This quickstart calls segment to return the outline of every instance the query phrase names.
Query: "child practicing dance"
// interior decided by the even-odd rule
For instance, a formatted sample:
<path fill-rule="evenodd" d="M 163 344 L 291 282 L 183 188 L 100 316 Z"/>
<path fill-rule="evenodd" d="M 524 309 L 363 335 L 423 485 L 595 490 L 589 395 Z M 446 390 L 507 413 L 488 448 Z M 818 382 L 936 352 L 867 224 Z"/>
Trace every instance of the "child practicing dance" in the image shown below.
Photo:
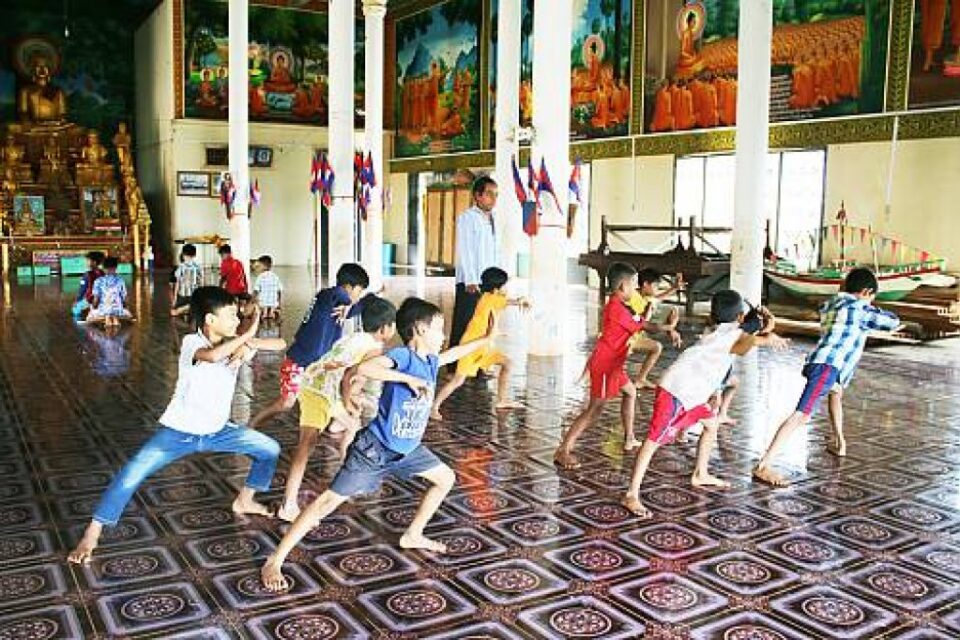
<path fill-rule="evenodd" d="M 268 590 L 278 592 L 288 588 L 289 584 L 282 574 L 283 563 L 298 542 L 325 517 L 350 497 L 376 490 L 387 476 L 392 476 L 404 480 L 417 476 L 431 483 L 409 526 L 399 541 L 400 548 L 421 549 L 442 553 L 446 551 L 446 546 L 423 535 L 425 527 L 455 483 L 455 473 L 420 442 L 429 418 L 439 368 L 490 344 L 496 328 L 491 326 L 485 338 L 441 352 L 444 336 L 442 311 L 433 304 L 416 298 L 407 298 L 397 311 L 397 330 L 405 344 L 358 366 L 360 375 L 385 381 L 377 417 L 359 434 L 349 448 L 347 458 L 328 489 L 303 511 L 283 537 L 276 550 L 267 560 L 261 571 L 262 582 Z"/>
<path fill-rule="evenodd" d="M 351 397 L 350 385 L 357 387 L 363 382 L 360 376 L 353 376 L 345 382 L 344 375 L 348 367 L 354 367 L 368 358 L 382 354 L 384 346 L 395 336 L 396 309 L 391 302 L 368 293 L 364 301 L 361 316 L 362 330 L 340 338 L 320 359 L 309 366 L 302 375 L 300 395 L 300 439 L 291 464 L 286 484 L 284 501 L 277 515 L 282 519 L 292 523 L 299 514 L 298 495 L 309 458 L 319 435 L 326 430 L 339 439 L 340 459 L 345 459 L 347 450 L 361 424 L 355 414 L 360 412 Z"/>
<path fill-rule="evenodd" d="M 650 319 L 658 301 L 664 299 L 677 291 L 683 290 L 685 286 L 682 274 L 678 273 L 672 286 L 662 291 L 657 291 L 656 287 L 662 276 L 659 272 L 653 269 L 648 268 L 641 270 L 638 274 L 638 288 L 627 304 L 635 315 L 643 317 L 646 321 Z M 647 353 L 634 384 L 639 388 L 655 388 L 656 384 L 647 379 L 662 354 L 662 347 L 661 343 L 647 336 L 645 331 L 641 331 L 633 335 L 628 344 L 630 353 L 639 351 Z"/>
<path fill-rule="evenodd" d="M 219 247 L 218 252 L 221 259 L 220 268 L 220 286 L 233 295 L 240 297 L 249 295 L 248 284 L 244 265 L 238 260 L 232 256 L 232 247 L 228 244 L 224 244 Z"/>
<path fill-rule="evenodd" d="M 119 263 L 118 257 L 110 256 L 103 259 L 104 275 L 96 279 L 93 286 L 93 296 L 92 307 L 88 314 L 86 319 L 88 323 L 103 323 L 105 327 L 119 326 L 122 319 L 131 320 L 133 315 L 125 307 L 127 293 L 126 286 L 122 278 L 116 273 Z"/>
<path fill-rule="evenodd" d="M 174 300 L 170 315 L 176 317 L 190 314 L 190 299 L 194 291 L 203 284 L 202 266 L 196 261 L 197 247 L 191 244 L 184 244 L 181 253 L 181 262 L 174 271 L 175 282 L 173 296 Z"/>
<path fill-rule="evenodd" d="M 637 290 L 637 271 L 630 265 L 623 263 L 612 263 L 607 272 L 608 286 L 612 292 L 603 312 L 602 332 L 587 364 L 591 384 L 589 401 L 566 433 L 554 456 L 555 464 L 564 469 L 575 469 L 581 465 L 572 454 L 576 441 L 587 427 L 593 424 L 607 400 L 621 395 L 621 417 L 624 434 L 624 450 L 629 451 L 640 445 L 634 434 L 636 387 L 630 380 L 625 370 L 629 338 L 641 329 L 668 334 L 675 346 L 680 346 L 681 339 L 675 328 L 678 321 L 678 312 L 674 308 L 670 313 L 665 324 L 660 325 L 645 321 L 642 317 L 634 315 L 626 303 Z"/>
<path fill-rule="evenodd" d="M 101 266 L 105 256 L 101 251 L 91 251 L 86 254 L 87 265 L 88 269 L 81 278 L 80 284 L 76 301 L 72 308 L 72 314 L 74 318 L 80 318 L 84 312 L 90 309 L 93 299 L 93 287 L 97 279 L 104 275 Z"/>
<path fill-rule="evenodd" d="M 239 514 L 269 515 L 267 508 L 254 500 L 254 492 L 268 490 L 281 448 L 276 441 L 254 430 L 238 426 L 229 420 L 238 370 L 244 360 L 252 359 L 256 349 L 278 350 L 284 347 L 283 340 L 259 340 L 255 338 L 259 319 L 254 318 L 249 328 L 238 336 L 239 321 L 235 297 L 219 287 L 200 287 L 191 297 L 191 311 L 200 330 L 183 338 L 178 367 L 178 378 L 173 396 L 153 435 L 116 475 L 95 509 L 92 520 L 78 545 L 67 557 L 71 563 L 87 563 L 97 545 L 103 527 L 116 525 L 125 507 L 139 486 L 154 473 L 182 457 L 201 452 L 225 452 L 250 456 L 254 460 L 245 484 L 232 504 L 233 511 Z"/>
<path fill-rule="evenodd" d="M 476 377 L 479 372 L 499 365 L 496 409 L 508 410 L 523 406 L 508 400 L 507 393 L 511 364 L 510 360 L 501 352 L 492 348 L 483 348 L 459 360 L 456 366 L 456 373 L 442 388 L 436 397 L 431 416 L 433 420 L 443 420 L 439 410 L 442 403 L 469 378 Z M 481 297 L 477 304 L 476 309 L 461 339 L 462 345 L 486 335 L 491 324 L 495 322 L 507 305 L 514 305 L 526 310 L 530 305 L 525 298 L 507 298 L 504 290 L 509 277 L 505 271 L 495 266 L 485 270 L 481 275 Z"/>
<path fill-rule="evenodd" d="M 845 278 L 842 291 L 822 306 L 820 315 L 821 337 L 816 348 L 807 358 L 802 372 L 807 381 L 796 409 L 779 427 L 772 441 L 753 472 L 755 480 L 777 487 L 789 486 L 788 480 L 771 469 L 773 459 L 797 428 L 805 425 L 825 394 L 829 394 L 828 405 L 832 436 L 827 448 L 830 453 L 841 457 L 846 455 L 846 443 L 843 432 L 842 397 L 844 388 L 850 384 L 864 349 L 867 336 L 870 331 L 895 331 L 901 326 L 896 314 L 877 308 L 871 304 L 879 288 L 878 280 L 870 269 L 858 268 L 850 271 Z"/>
<path fill-rule="evenodd" d="M 354 317 L 361 312 L 362 305 L 356 305 L 369 285 L 369 275 L 359 264 L 348 263 L 341 266 L 336 275 L 336 285 L 319 291 L 309 307 L 280 368 L 280 396 L 253 419 L 249 425 L 255 429 L 265 421 L 279 414 L 289 411 L 296 403 L 300 390 L 302 373 L 306 367 L 320 359 L 343 334 L 342 322 L 345 317 Z"/>
<path fill-rule="evenodd" d="M 279 318 L 283 287 L 280 279 L 272 269 L 272 257 L 264 254 L 257 259 L 257 268 L 259 272 L 254 283 L 254 290 L 256 303 L 260 307 L 263 319 L 274 319 Z"/>
<path fill-rule="evenodd" d="M 732 365 L 734 356 L 747 354 L 755 346 L 769 345 L 778 348 L 785 348 L 787 341 L 773 333 L 775 321 L 772 315 L 762 309 L 762 326 L 755 328 L 757 335 L 747 332 L 741 323 L 744 319 L 744 301 L 738 292 L 724 289 L 711 298 L 711 320 L 716 326 L 715 330 L 704 335 L 692 346 L 684 351 L 665 372 L 656 391 L 649 431 L 636 459 L 630 485 L 622 502 L 625 507 L 640 518 L 649 518 L 652 514 L 639 500 L 639 490 L 652 457 L 661 446 L 674 442 L 683 431 L 699 422 L 704 426 L 699 439 L 695 469 L 691 478 L 693 486 L 729 487 L 729 483 L 711 475 L 708 468 L 709 459 L 717 440 L 718 421 L 714 410 L 708 403 Z"/>

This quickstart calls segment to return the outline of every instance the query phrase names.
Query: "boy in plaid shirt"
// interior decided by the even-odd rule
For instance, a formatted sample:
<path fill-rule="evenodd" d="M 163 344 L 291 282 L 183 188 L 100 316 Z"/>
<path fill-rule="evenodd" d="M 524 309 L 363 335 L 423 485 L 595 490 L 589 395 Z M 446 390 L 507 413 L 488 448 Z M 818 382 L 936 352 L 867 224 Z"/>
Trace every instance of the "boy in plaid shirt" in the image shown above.
<path fill-rule="evenodd" d="M 807 423 L 823 395 L 829 394 L 828 404 L 833 436 L 828 446 L 828 452 L 841 457 L 846 455 L 846 445 L 843 433 L 842 404 L 843 389 L 849 385 L 864 349 L 866 338 L 870 331 L 896 331 L 901 323 L 895 314 L 878 308 L 871 304 L 879 288 L 877 277 L 869 268 L 858 268 L 849 272 L 843 284 L 843 291 L 824 304 L 821 310 L 821 338 L 815 350 L 807 358 L 802 372 L 807 381 L 795 412 L 781 424 L 772 441 L 753 472 L 754 479 L 778 487 L 786 487 L 790 482 L 770 468 L 772 460 L 797 428 Z"/>
<path fill-rule="evenodd" d="M 281 280 L 272 270 L 272 258 L 268 255 L 263 255 L 256 260 L 259 273 L 254 283 L 254 291 L 256 302 L 262 311 L 262 319 L 279 318 L 283 286 Z"/>
<path fill-rule="evenodd" d="M 171 315 L 175 317 L 190 314 L 190 300 L 194 291 L 203 285 L 203 279 L 202 266 L 196 261 L 197 249 L 194 244 L 185 244 L 182 249 L 181 256 L 181 262 L 174 271 L 174 278 L 173 305 L 171 309 Z"/>

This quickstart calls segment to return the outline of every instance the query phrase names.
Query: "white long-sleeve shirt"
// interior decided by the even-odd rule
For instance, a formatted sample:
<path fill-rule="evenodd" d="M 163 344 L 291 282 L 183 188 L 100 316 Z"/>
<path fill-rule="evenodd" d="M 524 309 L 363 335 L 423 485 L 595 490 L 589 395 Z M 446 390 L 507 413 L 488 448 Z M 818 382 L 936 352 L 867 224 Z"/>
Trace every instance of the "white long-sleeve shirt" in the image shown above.
<path fill-rule="evenodd" d="M 499 266 L 499 261 L 494 219 L 493 217 L 488 218 L 478 207 L 472 206 L 457 217 L 456 236 L 455 274 L 457 284 L 479 285 L 482 272 L 487 268 Z"/>

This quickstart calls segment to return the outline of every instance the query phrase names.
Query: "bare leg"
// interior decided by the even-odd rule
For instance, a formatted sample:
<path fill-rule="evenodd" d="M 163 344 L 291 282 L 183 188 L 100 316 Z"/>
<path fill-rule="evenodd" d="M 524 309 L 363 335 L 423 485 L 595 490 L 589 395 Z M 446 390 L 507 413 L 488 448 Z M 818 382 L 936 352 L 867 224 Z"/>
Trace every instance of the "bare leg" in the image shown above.
<path fill-rule="evenodd" d="M 663 347 L 660 342 L 650 339 L 645 339 L 639 343 L 639 349 L 648 352 L 636 378 L 636 385 L 640 388 L 655 388 L 657 385 L 649 381 L 648 378 L 654 367 L 661 356 Z"/>
<path fill-rule="evenodd" d="M 68 562 L 76 564 L 87 564 L 90 560 L 93 552 L 96 548 L 101 534 L 103 525 L 95 520 L 92 520 L 86 529 L 83 536 L 76 547 L 68 554 Z"/>
<path fill-rule="evenodd" d="M 248 487 L 242 487 L 232 505 L 232 509 L 234 513 L 242 515 L 252 515 L 273 516 L 272 511 L 266 506 L 254 500 L 255 489 Z"/>
<path fill-rule="evenodd" d="M 301 426 L 299 442 L 292 459 L 285 487 L 284 500 L 277 514 L 279 518 L 288 522 L 293 522 L 299 514 L 298 496 L 309 460 L 316 443 L 318 435 L 317 429 Z"/>
<path fill-rule="evenodd" d="M 564 436 L 554 456 L 555 463 L 563 469 L 573 469 L 579 467 L 579 463 L 572 455 L 572 450 L 583 431 L 593 423 L 606 401 L 599 399 L 591 398 L 585 408 L 575 420 Z"/>
<path fill-rule="evenodd" d="M 436 395 L 431 413 L 431 419 L 438 420 L 443 420 L 442 416 L 439 411 L 441 404 L 457 389 L 464 384 L 466 377 L 460 374 L 455 374 L 443 387 L 437 395 Z"/>
<path fill-rule="evenodd" d="M 829 392 L 828 399 L 828 404 L 829 414 L 832 430 L 832 438 L 827 447 L 829 452 L 839 457 L 846 457 L 846 445 L 843 428 L 842 390 Z"/>
<path fill-rule="evenodd" d="M 788 481 L 782 476 L 773 472 L 770 466 L 777 453 L 787 442 L 797 428 L 806 424 L 810 417 L 800 411 L 796 411 L 780 425 L 772 441 L 758 463 L 753 472 L 753 478 L 776 487 L 784 487 L 789 485 Z"/>
<path fill-rule="evenodd" d="M 302 511 L 282 538 L 275 552 L 269 556 L 261 570 L 261 579 L 267 590 L 274 592 L 281 592 L 291 587 L 282 574 L 282 567 L 288 555 L 309 531 L 344 502 L 348 498 L 327 490 Z"/>
<path fill-rule="evenodd" d="M 720 425 L 735 425 L 737 420 L 729 416 L 729 409 L 735 396 L 739 386 L 739 380 L 735 377 L 731 377 L 722 392 L 719 407 L 718 416 Z"/>
<path fill-rule="evenodd" d="M 261 424 L 278 414 L 286 412 L 290 410 L 296 402 L 296 396 L 290 395 L 285 395 L 279 397 L 270 405 L 258 413 L 249 424 L 249 428 L 256 428 Z"/>
<path fill-rule="evenodd" d="M 509 380 L 511 369 L 511 364 L 509 360 L 505 359 L 500 365 L 500 369 L 498 373 L 497 396 L 497 402 L 495 406 L 496 409 L 515 409 L 522 408 L 521 404 L 510 400 L 508 390 Z"/>
<path fill-rule="evenodd" d="M 424 535 L 424 528 L 439 508 L 442 502 L 454 485 L 456 477 L 452 469 L 445 465 L 440 465 L 419 475 L 431 483 L 418 508 L 411 523 L 399 541 L 400 547 L 406 549 L 422 549 L 439 553 L 446 553 L 446 545 L 430 539 Z"/>
<path fill-rule="evenodd" d="M 624 434 L 624 451 L 631 451 L 642 444 L 635 438 L 634 428 L 637 388 L 633 383 L 628 383 L 621 391 L 622 396 L 621 405 L 621 417 L 622 427 Z"/>
<path fill-rule="evenodd" d="M 640 502 L 639 493 L 641 485 L 653 456 L 661 445 L 648 438 L 643 443 L 635 460 L 629 487 L 621 502 L 623 506 L 642 519 L 650 518 L 653 514 Z"/>
<path fill-rule="evenodd" d="M 729 488 L 731 484 L 714 476 L 709 473 L 709 460 L 716 443 L 718 428 L 718 419 L 703 420 L 703 430 L 698 442 L 696 466 L 691 479 L 691 484 L 696 487 L 708 486 L 712 487 Z"/>

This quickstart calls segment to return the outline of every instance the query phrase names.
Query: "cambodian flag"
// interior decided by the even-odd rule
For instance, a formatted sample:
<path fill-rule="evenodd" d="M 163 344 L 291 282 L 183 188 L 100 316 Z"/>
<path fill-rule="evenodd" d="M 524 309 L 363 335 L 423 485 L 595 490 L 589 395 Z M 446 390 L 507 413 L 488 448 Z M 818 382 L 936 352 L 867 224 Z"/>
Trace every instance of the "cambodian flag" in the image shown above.
<path fill-rule="evenodd" d="M 549 193 L 556 198 L 556 195 L 546 168 L 545 159 L 542 158 L 540 171 L 538 179 L 539 185 L 539 189 L 542 193 L 544 191 Z"/>
<path fill-rule="evenodd" d="M 575 162 L 569 181 L 568 185 L 571 196 L 580 204 L 582 204 L 581 187 L 581 159 L 578 157 Z"/>
<path fill-rule="evenodd" d="M 366 183 L 372 187 L 376 185 L 376 179 L 373 161 L 372 157 L 372 153 L 368 152 L 368 153 L 363 165 L 363 170 L 365 174 Z"/>
<path fill-rule="evenodd" d="M 539 212 L 536 202 L 528 200 L 521 205 L 522 211 L 523 229 L 526 234 L 531 237 L 537 235 L 539 228 Z"/>
<path fill-rule="evenodd" d="M 321 166 L 320 153 L 316 151 L 313 155 L 311 162 L 311 172 L 310 189 L 311 193 L 315 194 L 322 190 L 323 187 L 321 177 Z"/>
<path fill-rule="evenodd" d="M 528 195 L 521 178 L 515 157 L 511 159 L 511 165 L 515 191 L 516 195 L 521 206 L 525 204 L 528 200 Z"/>
<path fill-rule="evenodd" d="M 528 160 L 528 185 L 527 185 L 531 192 L 538 208 L 539 208 L 539 189 L 537 173 L 533 167 L 532 160 Z"/>
<path fill-rule="evenodd" d="M 259 187 L 259 183 L 258 179 L 250 184 L 250 200 L 253 205 L 259 205 L 261 200 L 261 193 Z"/>
<path fill-rule="evenodd" d="M 335 176 L 333 169 L 328 160 L 326 153 L 321 153 L 320 176 L 320 183 L 322 194 L 322 203 L 329 208 L 332 204 L 332 192 Z"/>

